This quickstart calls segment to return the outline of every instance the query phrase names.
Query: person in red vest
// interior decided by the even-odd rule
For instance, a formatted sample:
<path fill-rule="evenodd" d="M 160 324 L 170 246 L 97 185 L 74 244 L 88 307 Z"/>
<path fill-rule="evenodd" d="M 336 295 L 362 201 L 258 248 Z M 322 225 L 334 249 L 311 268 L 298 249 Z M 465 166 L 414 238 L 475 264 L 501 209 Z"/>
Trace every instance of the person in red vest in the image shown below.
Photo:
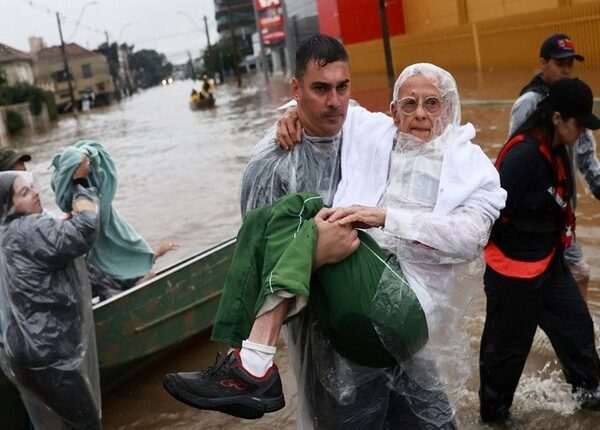
<path fill-rule="evenodd" d="M 482 421 L 489 423 L 501 423 L 507 420 L 515 391 L 538 326 L 547 334 L 560 361 L 566 379 L 572 386 L 575 399 L 586 409 L 600 409 L 600 362 L 595 348 L 593 322 L 588 309 L 564 258 L 563 250 L 571 244 L 575 234 L 575 219 L 570 202 L 575 191 L 567 149 L 575 144 L 585 129 L 600 129 L 600 120 L 592 113 L 593 95 L 589 87 L 581 80 L 565 78 L 552 84 L 547 95 L 528 118 L 509 138 L 496 160 L 502 186 L 508 193 L 506 206 L 493 227 L 490 240 L 484 251 L 486 266 L 484 281 L 487 300 L 486 319 L 480 347 L 480 413 Z"/>

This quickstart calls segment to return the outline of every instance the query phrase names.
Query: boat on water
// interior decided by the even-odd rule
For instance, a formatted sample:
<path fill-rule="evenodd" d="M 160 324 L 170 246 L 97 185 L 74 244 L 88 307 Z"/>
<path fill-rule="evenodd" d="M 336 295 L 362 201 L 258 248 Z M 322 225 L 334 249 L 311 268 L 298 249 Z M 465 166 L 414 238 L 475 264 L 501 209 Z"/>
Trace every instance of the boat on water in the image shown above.
<path fill-rule="evenodd" d="M 104 394 L 132 375 L 151 359 L 185 339 L 212 326 L 224 282 L 234 251 L 235 239 L 231 239 L 184 259 L 159 272 L 157 276 L 146 282 L 112 297 L 94 306 L 94 316 L 102 389 Z M 0 417 L 2 430 L 23 430 L 26 425 L 27 415 L 17 390 L 0 371 Z"/>
<path fill-rule="evenodd" d="M 215 98 L 214 98 L 211 93 L 210 96 L 202 99 L 200 99 L 192 97 L 191 96 L 189 104 L 191 110 L 198 110 L 211 108 L 215 107 Z"/>

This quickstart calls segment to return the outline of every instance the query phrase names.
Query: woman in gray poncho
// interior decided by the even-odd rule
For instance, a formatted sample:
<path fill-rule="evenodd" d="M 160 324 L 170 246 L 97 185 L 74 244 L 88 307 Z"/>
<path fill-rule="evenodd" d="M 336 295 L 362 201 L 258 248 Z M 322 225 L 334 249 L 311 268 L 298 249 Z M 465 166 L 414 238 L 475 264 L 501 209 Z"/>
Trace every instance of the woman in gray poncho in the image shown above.
<path fill-rule="evenodd" d="M 38 193 L 33 186 L 30 175 L 13 172 L 0 172 L 0 364 L 7 375 L 18 388 L 36 430 L 51 429 L 100 429 L 100 397 L 97 359 L 89 283 L 81 256 L 88 252 L 95 239 L 97 226 L 96 195 L 93 188 L 88 188 L 87 179 L 89 160 L 85 157 L 73 176 L 77 188 L 73 196 L 72 215 L 69 219 L 59 219 L 44 214 Z"/>

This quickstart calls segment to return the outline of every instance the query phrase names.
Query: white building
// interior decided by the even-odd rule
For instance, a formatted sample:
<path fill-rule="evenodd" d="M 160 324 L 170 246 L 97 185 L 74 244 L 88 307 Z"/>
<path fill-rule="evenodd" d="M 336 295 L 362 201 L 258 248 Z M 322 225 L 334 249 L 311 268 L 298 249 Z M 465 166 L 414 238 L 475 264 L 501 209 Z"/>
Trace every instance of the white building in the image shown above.
<path fill-rule="evenodd" d="M 31 55 L 8 46 L 4 44 L 0 43 L 0 73 L 10 86 L 20 83 L 34 84 L 33 61 Z"/>

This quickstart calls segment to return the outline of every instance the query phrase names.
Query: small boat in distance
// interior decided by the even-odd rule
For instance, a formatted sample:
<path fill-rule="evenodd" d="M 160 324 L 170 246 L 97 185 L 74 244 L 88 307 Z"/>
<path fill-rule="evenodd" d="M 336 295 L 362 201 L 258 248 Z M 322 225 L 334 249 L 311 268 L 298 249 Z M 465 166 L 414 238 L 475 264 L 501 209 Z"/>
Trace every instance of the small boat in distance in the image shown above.
<path fill-rule="evenodd" d="M 215 106 L 215 99 L 214 95 L 215 87 L 213 79 L 209 79 L 205 73 L 200 81 L 200 87 L 198 90 L 192 89 L 190 96 L 190 108 L 194 110 L 212 108 Z"/>
<path fill-rule="evenodd" d="M 93 307 L 101 382 L 101 390 L 105 393 L 133 374 L 150 359 L 187 338 L 211 327 L 215 317 L 225 279 L 234 251 L 235 239 L 231 239 L 184 259 L 161 271 L 152 279 L 97 304 Z M 18 391 L 0 370 L 0 429 L 26 429 L 27 415 Z"/>
<path fill-rule="evenodd" d="M 192 110 L 198 110 L 211 108 L 215 107 L 215 99 L 211 93 L 209 96 L 203 99 L 196 99 L 192 96 L 189 103 L 191 111 Z"/>

